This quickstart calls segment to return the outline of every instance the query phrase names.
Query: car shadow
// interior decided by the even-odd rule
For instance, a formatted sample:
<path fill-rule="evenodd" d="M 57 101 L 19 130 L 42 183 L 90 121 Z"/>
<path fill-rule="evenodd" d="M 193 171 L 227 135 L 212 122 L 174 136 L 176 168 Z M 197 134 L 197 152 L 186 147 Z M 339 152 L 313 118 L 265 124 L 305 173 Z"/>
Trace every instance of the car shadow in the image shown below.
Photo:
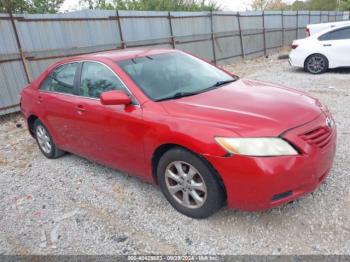
<path fill-rule="evenodd" d="M 349 74 L 350 72 L 350 67 L 345 67 L 341 68 L 330 69 L 326 72 L 332 73 L 347 74 Z"/>
<path fill-rule="evenodd" d="M 58 159 L 64 161 L 70 160 L 77 161 L 83 166 L 94 166 L 96 172 L 101 179 L 105 179 L 111 183 L 121 185 L 127 181 L 135 186 L 140 188 L 140 192 L 142 192 L 146 194 L 159 195 L 161 199 L 160 202 L 163 202 L 165 208 L 172 210 L 172 207 L 168 203 L 161 193 L 160 187 L 156 184 L 145 180 L 140 177 L 131 175 L 125 172 L 105 166 L 96 162 L 74 154 L 68 153 Z M 270 216 L 276 213 L 276 212 L 283 216 L 283 214 L 292 208 L 292 209 L 296 208 L 295 204 L 301 202 L 305 199 L 307 199 L 309 195 L 307 195 L 288 203 L 283 204 L 280 206 L 269 209 L 262 211 L 245 211 L 230 209 L 224 207 L 214 215 L 208 218 L 208 220 L 224 220 L 228 217 L 233 216 L 244 217 L 248 216 L 249 217 L 253 216 L 257 218 L 261 216 Z M 145 195 L 145 198 L 149 198 L 150 196 Z M 148 191 L 146 189 L 147 187 Z"/>
<path fill-rule="evenodd" d="M 344 67 L 340 68 L 336 68 L 327 70 L 325 73 L 318 75 L 331 74 L 350 74 L 350 67 Z M 292 66 L 291 71 L 293 72 L 303 74 L 308 74 L 312 75 L 317 76 L 317 74 L 312 74 L 307 72 L 302 68 L 293 68 Z"/>

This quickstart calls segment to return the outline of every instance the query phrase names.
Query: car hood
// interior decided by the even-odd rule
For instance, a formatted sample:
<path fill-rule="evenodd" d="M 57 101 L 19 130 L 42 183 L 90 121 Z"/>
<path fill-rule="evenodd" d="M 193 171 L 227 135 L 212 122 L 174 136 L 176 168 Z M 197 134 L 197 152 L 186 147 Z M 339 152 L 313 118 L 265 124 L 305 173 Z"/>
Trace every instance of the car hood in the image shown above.
<path fill-rule="evenodd" d="M 268 136 L 277 136 L 285 131 L 294 127 L 302 125 L 316 118 L 321 112 L 320 103 L 315 99 L 303 92 L 280 85 L 263 82 L 244 79 L 240 79 L 232 83 L 204 93 L 178 99 L 163 101 L 162 104 L 165 110 L 174 117 L 183 118 L 187 120 L 203 122 L 209 125 L 219 126 L 231 130 L 239 135 L 249 137 Z"/>

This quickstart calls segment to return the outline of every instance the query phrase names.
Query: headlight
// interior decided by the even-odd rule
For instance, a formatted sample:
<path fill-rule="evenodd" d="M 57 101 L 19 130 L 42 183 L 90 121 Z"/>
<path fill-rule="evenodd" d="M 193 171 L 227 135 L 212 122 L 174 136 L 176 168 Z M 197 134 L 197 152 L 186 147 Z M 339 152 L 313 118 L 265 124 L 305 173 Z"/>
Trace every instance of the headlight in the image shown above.
<path fill-rule="evenodd" d="M 235 138 L 215 137 L 216 142 L 230 153 L 235 154 L 253 156 L 278 156 L 293 155 L 297 155 L 298 153 L 289 143 L 282 139 L 278 138 Z"/>

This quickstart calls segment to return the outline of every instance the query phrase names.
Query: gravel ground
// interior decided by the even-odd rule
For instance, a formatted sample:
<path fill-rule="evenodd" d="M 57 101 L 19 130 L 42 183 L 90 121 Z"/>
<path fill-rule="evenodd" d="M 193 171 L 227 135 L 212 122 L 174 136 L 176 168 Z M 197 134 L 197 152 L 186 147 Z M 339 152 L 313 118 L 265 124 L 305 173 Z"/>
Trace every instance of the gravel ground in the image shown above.
<path fill-rule="evenodd" d="M 56 160 L 48 160 L 39 151 L 34 141 L 29 135 L 20 116 L 3 119 L 0 128 L 0 254 L 147 254 L 151 253 L 164 254 L 350 254 L 350 106 L 350 70 L 335 70 L 319 76 L 315 76 L 290 68 L 286 60 L 278 60 L 276 55 L 268 59 L 263 58 L 235 64 L 227 68 L 244 77 L 287 84 L 308 91 L 326 104 L 335 116 L 338 126 L 338 143 L 337 156 L 331 174 L 325 183 L 313 193 L 293 203 L 264 212 L 257 213 L 236 211 L 224 209 L 207 220 L 194 220 L 177 213 L 166 201 L 157 187 L 143 182 L 137 179 L 91 162 L 74 155 L 68 155 Z M 22 127 L 15 126 L 22 123 Z"/>

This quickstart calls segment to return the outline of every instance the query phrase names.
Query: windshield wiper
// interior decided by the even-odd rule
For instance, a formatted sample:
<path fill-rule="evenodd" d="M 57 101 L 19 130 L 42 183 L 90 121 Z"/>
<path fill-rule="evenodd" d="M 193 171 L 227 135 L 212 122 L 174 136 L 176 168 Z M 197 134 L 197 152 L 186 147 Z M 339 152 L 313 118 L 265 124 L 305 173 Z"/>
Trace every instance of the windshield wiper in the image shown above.
<path fill-rule="evenodd" d="M 213 85 L 209 87 L 209 89 L 214 87 L 218 87 L 232 82 L 234 82 L 238 79 L 231 79 L 229 80 L 219 81 L 217 82 Z"/>
<path fill-rule="evenodd" d="M 176 99 L 188 96 L 196 95 L 210 90 L 235 81 L 238 79 L 229 79 L 231 80 L 219 81 L 217 82 L 213 85 L 207 88 L 194 92 L 178 92 L 173 95 L 163 98 L 157 99 L 154 101 L 162 101 L 172 99 Z"/>
<path fill-rule="evenodd" d="M 173 95 L 163 98 L 157 99 L 154 101 L 162 101 L 172 99 L 176 99 L 188 96 L 196 95 L 197 94 L 201 92 L 178 92 Z"/>

